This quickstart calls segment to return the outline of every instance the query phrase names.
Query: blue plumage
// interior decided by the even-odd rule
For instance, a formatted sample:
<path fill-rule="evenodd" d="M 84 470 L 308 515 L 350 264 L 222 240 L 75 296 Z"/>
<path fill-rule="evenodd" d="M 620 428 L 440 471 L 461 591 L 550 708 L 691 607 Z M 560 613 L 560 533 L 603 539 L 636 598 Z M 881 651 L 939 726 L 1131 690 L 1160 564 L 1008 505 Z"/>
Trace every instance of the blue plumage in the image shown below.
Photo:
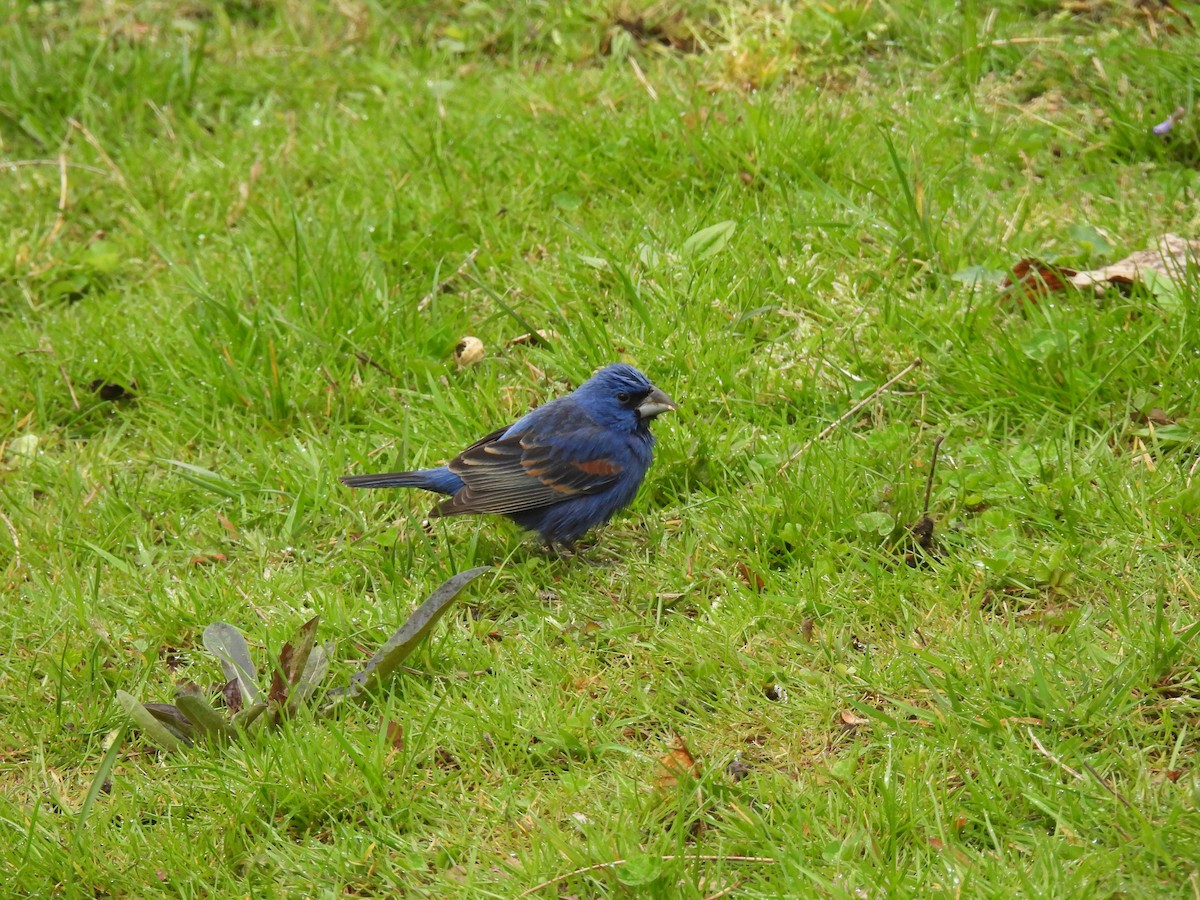
<path fill-rule="evenodd" d="M 506 515 L 522 527 L 537 532 L 547 544 L 570 545 L 593 527 L 605 522 L 632 501 L 652 461 L 654 443 L 648 424 L 660 413 L 677 408 L 672 400 L 636 369 L 623 363 L 605 366 L 572 393 L 538 407 L 508 427 L 497 430 L 468 447 L 446 466 L 418 471 L 342 477 L 343 483 L 353 487 L 415 487 L 450 496 L 431 511 L 431 517 L 485 512 Z"/>

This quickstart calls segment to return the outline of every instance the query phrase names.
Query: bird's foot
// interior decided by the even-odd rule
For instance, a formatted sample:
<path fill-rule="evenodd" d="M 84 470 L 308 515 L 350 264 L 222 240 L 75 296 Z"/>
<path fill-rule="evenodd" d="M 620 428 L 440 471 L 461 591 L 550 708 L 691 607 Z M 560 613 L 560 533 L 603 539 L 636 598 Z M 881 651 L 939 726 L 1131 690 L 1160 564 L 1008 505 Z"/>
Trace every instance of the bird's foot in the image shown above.
<path fill-rule="evenodd" d="M 577 560 L 590 566 L 605 568 L 609 567 L 614 563 L 606 560 L 596 560 L 584 555 L 594 547 L 590 546 L 581 548 L 572 541 L 564 541 L 556 542 L 548 541 L 545 546 L 548 553 L 561 560 Z"/>

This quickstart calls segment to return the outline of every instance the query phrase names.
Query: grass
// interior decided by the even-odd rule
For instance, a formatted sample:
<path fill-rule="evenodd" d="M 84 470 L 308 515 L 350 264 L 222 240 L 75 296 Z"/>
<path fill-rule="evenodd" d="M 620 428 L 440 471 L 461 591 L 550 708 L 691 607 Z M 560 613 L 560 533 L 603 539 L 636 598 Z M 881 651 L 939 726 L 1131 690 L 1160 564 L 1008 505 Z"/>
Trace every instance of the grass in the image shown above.
<path fill-rule="evenodd" d="M 1200 892 L 1200 654 L 1196 651 L 1200 333 L 1194 282 L 1169 301 L 1140 288 L 1016 303 L 977 277 L 1031 256 L 1087 267 L 1114 261 L 1166 232 L 1198 236 L 1195 6 L 1029 3 L 631 4 L 225 3 L 198 6 L 150 2 L 5 4 L 0 89 L 0 330 L 1 586 L 0 875 L 12 893 L 35 896 L 382 895 L 512 897 L 547 882 L 534 896 L 1190 896 Z M 596 536 L 599 569 L 548 558 L 503 520 L 445 520 L 423 532 L 427 496 L 342 489 L 340 473 L 431 465 L 617 358 L 636 363 L 683 406 L 657 423 L 658 457 L 637 502 Z M 122 728 L 115 690 L 166 701 L 178 679 L 216 686 L 221 673 L 199 644 L 205 624 L 228 620 L 265 653 L 317 612 L 341 682 L 450 573 L 495 562 L 382 697 L 327 720 L 298 719 L 244 747 L 162 756 Z M 906 566 L 906 529 L 919 520 L 936 436 L 944 435 L 932 489 L 938 555 Z M 466 333 L 485 342 L 486 359 L 460 371 L 451 354 Z M 870 402 L 779 472 L 787 459 L 862 399 Z M 1165 140 L 1150 131 L 1179 104 L 1191 110 Z M 545 345 L 509 343 L 532 328 L 556 333 Z M 886 392 L 871 396 L 916 357 L 923 363 Z"/>

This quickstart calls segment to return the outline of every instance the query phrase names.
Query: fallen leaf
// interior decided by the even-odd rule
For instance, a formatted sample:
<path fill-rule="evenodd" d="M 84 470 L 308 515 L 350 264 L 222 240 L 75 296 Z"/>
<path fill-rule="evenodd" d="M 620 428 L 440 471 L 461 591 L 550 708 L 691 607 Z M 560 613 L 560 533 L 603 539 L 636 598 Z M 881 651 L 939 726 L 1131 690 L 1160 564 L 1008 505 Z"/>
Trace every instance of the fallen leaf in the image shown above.
<path fill-rule="evenodd" d="M 666 790 L 674 787 L 681 777 L 696 778 L 700 776 L 699 768 L 681 736 L 676 733 L 673 745 L 667 753 L 660 757 L 658 761 L 664 771 L 657 777 L 656 784 L 659 789 Z"/>
<path fill-rule="evenodd" d="M 403 726 L 399 723 L 390 719 L 386 721 L 386 735 L 388 742 L 393 749 L 398 751 L 404 749 L 404 737 Z"/>
<path fill-rule="evenodd" d="M 222 686 L 221 693 L 225 705 L 231 714 L 236 713 L 241 710 L 243 703 L 242 695 L 236 678 L 232 678 Z"/>
<path fill-rule="evenodd" d="M 231 537 L 235 541 L 240 540 L 240 536 L 236 528 L 230 520 L 225 516 L 218 512 L 217 517 L 219 523 Z"/>
<path fill-rule="evenodd" d="M 557 333 L 552 330 L 543 329 L 539 329 L 533 332 L 528 332 L 513 338 L 506 342 L 506 347 L 510 347 L 527 344 L 534 345 L 541 345 L 550 343 L 558 337 Z"/>
<path fill-rule="evenodd" d="M 1144 283 L 1153 288 L 1152 279 L 1161 278 L 1176 286 L 1185 285 L 1190 268 L 1195 279 L 1195 270 L 1200 264 L 1200 240 L 1189 240 L 1173 234 L 1164 234 L 1157 239 L 1151 249 L 1136 252 L 1112 265 L 1097 269 L 1074 273 L 1070 280 L 1077 287 L 1085 288 L 1090 286 L 1100 291 L 1109 284 L 1123 284 Z"/>
<path fill-rule="evenodd" d="M 848 729 L 856 728 L 870 723 L 869 719 L 851 710 L 842 710 L 840 713 L 840 720 L 842 725 Z"/>
<path fill-rule="evenodd" d="M 1145 411 L 1136 411 L 1130 414 L 1131 420 L 1142 424 L 1152 424 L 1156 426 L 1164 426 L 1174 424 L 1175 419 L 1166 413 L 1162 408 L 1155 407 Z"/>
<path fill-rule="evenodd" d="M 227 561 L 227 556 L 221 552 L 199 554 L 191 558 L 191 565 L 204 566 Z"/>
<path fill-rule="evenodd" d="M 1032 302 L 1048 294 L 1064 290 L 1068 282 L 1077 275 L 1076 270 L 1051 265 L 1032 258 L 1027 258 L 1019 261 L 1014 265 L 1010 274 L 1001 284 L 1001 293 L 1016 297 L 1020 300 Z"/>
<path fill-rule="evenodd" d="M 749 567 L 744 562 L 738 561 L 737 566 L 742 579 L 747 585 L 757 592 L 762 590 L 765 584 L 763 578 L 755 571 Z"/>
<path fill-rule="evenodd" d="M 683 242 L 682 250 L 685 255 L 697 259 L 707 258 L 719 252 L 728 242 L 736 227 L 736 222 L 732 220 L 725 220 L 697 231 Z"/>

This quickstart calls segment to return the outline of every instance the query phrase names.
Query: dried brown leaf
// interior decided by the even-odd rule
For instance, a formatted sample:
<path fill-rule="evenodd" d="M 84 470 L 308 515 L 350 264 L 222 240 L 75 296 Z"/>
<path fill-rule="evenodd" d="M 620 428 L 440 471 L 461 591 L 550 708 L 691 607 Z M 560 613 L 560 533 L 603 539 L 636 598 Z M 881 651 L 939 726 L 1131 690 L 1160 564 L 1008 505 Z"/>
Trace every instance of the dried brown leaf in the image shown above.
<path fill-rule="evenodd" d="M 737 565 L 740 575 L 743 581 L 756 592 L 762 591 L 765 583 L 761 575 L 743 562 L 739 561 Z"/>
<path fill-rule="evenodd" d="M 1083 288 L 1091 286 L 1099 290 L 1110 284 L 1131 284 L 1145 282 L 1149 272 L 1176 284 L 1184 284 L 1189 269 L 1194 273 L 1200 265 L 1200 240 L 1189 240 L 1170 233 L 1159 236 L 1151 249 L 1136 252 L 1111 265 L 1098 269 L 1074 273 L 1070 280 L 1075 286 Z"/>
<path fill-rule="evenodd" d="M 848 729 L 851 729 L 870 724 L 869 719 L 852 710 L 842 710 L 839 715 L 842 725 Z"/>
<path fill-rule="evenodd" d="M 692 778 L 698 778 L 700 774 L 699 768 L 682 737 L 676 733 L 673 744 L 667 753 L 660 757 L 658 761 L 663 770 L 656 780 L 656 786 L 663 791 L 674 787 L 681 777 Z"/>
<path fill-rule="evenodd" d="M 221 691 L 225 706 L 231 714 L 239 712 L 243 705 L 243 699 L 239 688 L 237 679 L 233 678 L 228 681 L 222 686 Z"/>
<path fill-rule="evenodd" d="M 558 338 L 557 333 L 552 330 L 544 329 L 539 329 L 535 331 L 522 334 L 507 341 L 505 346 L 508 348 L 521 345 L 542 345 L 551 343 Z"/>
<path fill-rule="evenodd" d="M 1040 298 L 1052 293 L 1064 290 L 1071 279 L 1077 275 L 1076 270 L 1044 263 L 1034 258 L 1024 258 L 1014 265 L 1010 274 L 1001 285 L 1001 293 L 1014 297 L 1024 302 L 1035 302 Z"/>

